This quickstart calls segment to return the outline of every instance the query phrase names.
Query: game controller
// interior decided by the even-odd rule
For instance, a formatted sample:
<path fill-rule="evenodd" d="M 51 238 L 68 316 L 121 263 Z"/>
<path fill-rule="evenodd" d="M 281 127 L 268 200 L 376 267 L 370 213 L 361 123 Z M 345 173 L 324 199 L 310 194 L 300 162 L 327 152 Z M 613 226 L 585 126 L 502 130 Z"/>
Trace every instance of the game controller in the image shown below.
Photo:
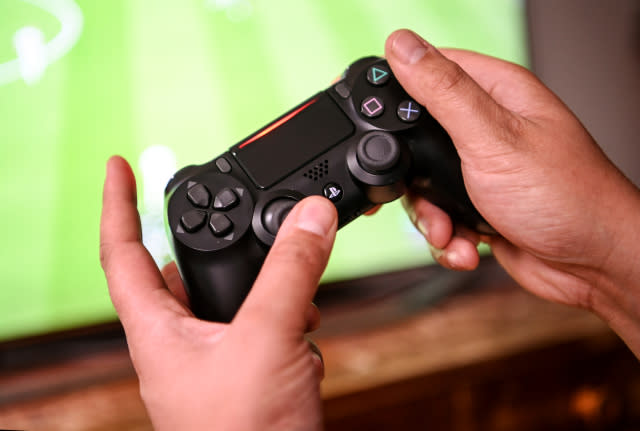
<path fill-rule="evenodd" d="M 351 64 L 340 81 L 310 98 L 206 164 L 186 167 L 177 172 L 166 187 L 166 222 L 172 249 L 195 315 L 204 319 L 221 322 L 231 321 L 247 295 L 286 215 L 297 202 L 309 195 L 323 195 L 335 204 L 338 214 L 338 226 L 342 227 L 376 205 L 393 201 L 410 189 L 444 209 L 453 220 L 479 232 L 489 234 L 494 232 L 473 206 L 466 192 L 462 177 L 459 157 L 448 135 L 436 121 L 403 90 L 385 60 L 377 57 L 365 57 Z"/>

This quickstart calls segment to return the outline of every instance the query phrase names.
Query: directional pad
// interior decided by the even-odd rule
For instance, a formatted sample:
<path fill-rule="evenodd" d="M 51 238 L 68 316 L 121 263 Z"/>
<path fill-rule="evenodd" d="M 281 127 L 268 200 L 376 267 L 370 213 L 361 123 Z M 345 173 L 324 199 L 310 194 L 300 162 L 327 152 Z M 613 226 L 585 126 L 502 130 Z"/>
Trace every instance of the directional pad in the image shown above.
<path fill-rule="evenodd" d="M 196 210 L 194 209 L 182 215 L 180 220 L 181 224 L 186 231 L 190 233 L 196 232 L 198 230 L 205 224 L 207 212 L 200 210 Z"/>
<path fill-rule="evenodd" d="M 238 202 L 238 197 L 234 191 L 230 188 L 226 187 L 216 194 L 214 201 L 214 208 L 218 210 L 227 210 L 235 206 Z"/>
<path fill-rule="evenodd" d="M 215 213 L 211 215 L 209 225 L 212 231 L 215 236 L 220 237 L 225 235 L 231 231 L 233 227 L 233 223 L 231 221 L 226 215 L 222 214 Z"/>
<path fill-rule="evenodd" d="M 196 184 L 189 188 L 187 192 L 187 196 L 190 202 L 194 205 L 201 208 L 206 208 L 210 205 L 211 196 L 209 190 L 202 184 Z"/>

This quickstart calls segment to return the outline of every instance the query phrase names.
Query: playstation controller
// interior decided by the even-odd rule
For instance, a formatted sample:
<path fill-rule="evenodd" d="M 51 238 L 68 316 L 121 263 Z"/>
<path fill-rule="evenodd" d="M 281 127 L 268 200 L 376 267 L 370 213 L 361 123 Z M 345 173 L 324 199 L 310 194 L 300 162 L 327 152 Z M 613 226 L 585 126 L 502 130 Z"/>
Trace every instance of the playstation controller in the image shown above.
<path fill-rule="evenodd" d="M 472 205 L 464 186 L 459 157 L 447 133 L 424 108 L 414 101 L 399 84 L 386 61 L 378 57 L 365 57 L 351 64 L 340 81 L 313 96 L 206 164 L 187 166 L 176 173 L 165 188 L 166 224 L 172 249 L 194 313 L 199 318 L 221 322 L 230 322 L 248 294 L 283 221 L 293 206 L 304 197 L 315 195 L 325 196 L 337 207 L 339 229 L 375 206 L 395 200 L 409 190 L 422 196 L 444 209 L 455 223 L 460 223 L 480 233 L 491 234 L 493 230 Z"/>

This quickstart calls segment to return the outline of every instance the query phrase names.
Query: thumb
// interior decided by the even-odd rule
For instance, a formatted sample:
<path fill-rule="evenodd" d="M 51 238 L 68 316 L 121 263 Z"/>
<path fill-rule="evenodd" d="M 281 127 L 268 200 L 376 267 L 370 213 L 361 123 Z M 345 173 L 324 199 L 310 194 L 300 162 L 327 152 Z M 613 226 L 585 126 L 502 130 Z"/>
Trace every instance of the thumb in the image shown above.
<path fill-rule="evenodd" d="M 255 327 L 256 324 L 282 327 L 303 333 L 307 325 L 307 311 L 317 289 L 320 278 L 327 264 L 337 230 L 337 213 L 334 205 L 325 198 L 314 196 L 303 200 L 294 207 L 286 218 L 266 259 L 256 281 L 235 320 L 239 323 L 245 321 Z"/>
<path fill-rule="evenodd" d="M 405 90 L 419 103 L 424 106 L 449 134 L 463 159 L 467 156 L 472 159 L 502 154 L 511 147 L 511 141 L 500 137 L 509 136 L 507 132 L 514 130 L 519 118 L 496 102 L 487 92 L 456 63 L 450 60 L 434 47 L 416 34 L 408 30 L 398 30 L 388 37 L 385 48 L 387 59 L 395 75 Z"/>

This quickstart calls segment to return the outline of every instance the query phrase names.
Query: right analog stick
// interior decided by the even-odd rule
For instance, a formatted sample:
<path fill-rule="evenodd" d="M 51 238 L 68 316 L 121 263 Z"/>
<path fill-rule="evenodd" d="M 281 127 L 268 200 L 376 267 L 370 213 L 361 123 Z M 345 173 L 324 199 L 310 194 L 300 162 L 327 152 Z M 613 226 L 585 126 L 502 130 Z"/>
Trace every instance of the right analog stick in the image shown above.
<path fill-rule="evenodd" d="M 278 198 L 268 203 L 264 210 L 262 216 L 262 222 L 265 229 L 272 235 L 276 235 L 281 225 L 288 214 L 298 201 L 291 198 Z"/>
<path fill-rule="evenodd" d="M 356 156 L 361 167 L 366 171 L 373 174 L 382 174 L 388 172 L 398 163 L 401 153 L 399 143 L 393 135 L 383 132 L 373 132 L 364 136 L 358 143 L 356 149 Z"/>

